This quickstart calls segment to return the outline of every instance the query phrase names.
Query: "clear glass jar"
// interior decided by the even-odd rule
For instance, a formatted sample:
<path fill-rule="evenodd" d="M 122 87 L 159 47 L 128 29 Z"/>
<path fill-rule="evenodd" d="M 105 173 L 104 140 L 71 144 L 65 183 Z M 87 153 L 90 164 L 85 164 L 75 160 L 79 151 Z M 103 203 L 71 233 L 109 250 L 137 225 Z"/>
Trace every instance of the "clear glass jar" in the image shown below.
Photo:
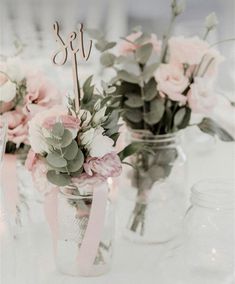
<path fill-rule="evenodd" d="M 186 157 L 181 146 L 179 134 L 155 135 L 149 132 L 141 130 L 139 131 L 129 131 L 129 142 L 134 142 L 141 143 L 142 146 L 139 152 L 132 157 L 131 162 L 134 168 L 129 168 L 127 173 L 128 177 L 128 182 L 123 189 L 124 193 L 129 201 L 128 209 L 128 213 L 129 220 L 126 220 L 127 225 L 124 231 L 125 237 L 133 241 L 148 243 L 157 243 L 169 241 L 177 235 L 180 231 L 182 222 L 185 212 L 185 193 L 184 189 L 186 181 Z"/>
<path fill-rule="evenodd" d="M 191 196 L 191 206 L 187 212 L 185 219 L 184 237 L 185 237 L 184 247 L 185 255 L 185 260 L 190 268 L 191 275 L 201 275 L 201 277 L 205 283 L 232 283 L 227 280 L 234 278 L 232 276 L 234 272 L 235 264 L 235 181 L 232 181 L 220 179 L 207 179 L 209 180 L 202 181 L 193 186 Z M 206 282 L 207 280 L 212 282 Z"/>
<path fill-rule="evenodd" d="M 21 234 L 26 232 L 32 229 L 32 225 L 44 221 L 44 215 L 42 205 L 42 198 L 35 188 L 32 178 L 31 173 L 25 168 L 24 163 L 17 155 L 13 155 L 5 154 L 4 159 L 5 160 L 3 164 L 5 168 L 2 174 L 3 202 L 5 209 L 6 213 L 6 217 L 9 225 L 9 229 L 12 237 L 16 239 L 20 237 Z"/>
<path fill-rule="evenodd" d="M 95 201 L 94 197 L 95 191 L 105 190 L 108 189 L 107 183 L 103 183 L 100 188 L 94 187 L 93 189 L 89 188 L 85 190 L 76 185 L 68 186 L 61 189 L 58 195 L 57 222 L 58 232 L 57 230 L 56 253 L 56 263 L 59 270 L 63 273 L 74 276 L 97 276 L 105 273 L 109 271 L 111 267 L 113 248 L 114 228 L 115 224 L 114 207 L 110 195 L 104 200 L 101 203 L 97 204 L 98 200 Z M 103 217 L 97 220 L 97 215 L 102 215 L 103 210 Z M 94 242 L 98 243 L 96 247 L 94 247 Z M 94 210 L 98 210 L 95 215 Z M 81 267 L 85 265 L 87 267 Z"/>

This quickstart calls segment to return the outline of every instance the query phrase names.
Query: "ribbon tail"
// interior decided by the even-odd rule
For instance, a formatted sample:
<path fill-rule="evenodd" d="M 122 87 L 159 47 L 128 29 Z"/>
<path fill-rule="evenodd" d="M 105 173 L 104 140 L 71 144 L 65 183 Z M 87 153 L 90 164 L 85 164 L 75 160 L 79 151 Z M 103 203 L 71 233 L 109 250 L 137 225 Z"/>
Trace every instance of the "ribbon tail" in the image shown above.
<path fill-rule="evenodd" d="M 90 215 L 87 227 L 82 243 L 80 247 L 79 252 L 77 259 L 78 264 L 80 272 L 84 275 L 89 275 L 91 269 L 96 257 L 103 232 L 105 216 L 106 207 L 108 195 L 108 189 L 107 184 L 103 184 L 93 190 L 93 199 L 91 208 Z"/>
<path fill-rule="evenodd" d="M 16 217 L 17 212 L 17 208 L 16 207 L 19 202 L 19 194 L 17 186 L 18 182 L 17 181 L 17 169 L 16 165 L 17 159 L 16 155 L 5 154 L 4 156 L 2 168 L 2 178 L 1 176 L 2 181 L 2 185 L 4 192 L 4 196 L 7 213 L 8 211 L 12 216 Z"/>

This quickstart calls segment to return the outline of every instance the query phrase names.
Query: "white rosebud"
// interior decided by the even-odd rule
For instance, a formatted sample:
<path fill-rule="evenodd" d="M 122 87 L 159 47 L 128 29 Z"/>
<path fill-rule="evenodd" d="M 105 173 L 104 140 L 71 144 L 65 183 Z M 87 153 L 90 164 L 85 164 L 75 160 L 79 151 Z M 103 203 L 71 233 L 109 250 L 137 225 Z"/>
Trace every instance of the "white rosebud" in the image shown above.
<path fill-rule="evenodd" d="M 94 128 L 90 128 L 90 129 L 83 133 L 80 137 L 81 144 L 85 146 L 89 145 L 92 141 L 95 133 L 95 129 Z"/>
<path fill-rule="evenodd" d="M 185 9 L 185 2 L 183 1 L 177 3 L 177 1 L 175 0 L 173 0 L 172 5 L 172 9 L 175 16 L 177 16 L 182 13 Z"/>
<path fill-rule="evenodd" d="M 219 23 L 216 15 L 215 12 L 213 12 L 207 16 L 205 21 L 205 25 L 208 30 L 210 30 L 216 27 L 218 24 Z"/>
<path fill-rule="evenodd" d="M 88 126 L 89 123 L 91 119 L 91 114 L 88 110 L 84 110 L 83 109 L 79 110 L 79 117 L 81 118 L 82 126 L 84 127 Z"/>
<path fill-rule="evenodd" d="M 94 111 L 96 111 L 100 110 L 101 104 L 101 103 L 100 99 L 98 99 L 94 106 Z"/>
<path fill-rule="evenodd" d="M 15 98 L 16 94 L 16 84 L 12 82 L 9 80 L 6 81 L 6 82 L 0 85 L 0 101 L 6 102 L 10 102 L 11 101 Z"/>
<path fill-rule="evenodd" d="M 105 106 L 102 108 L 97 112 L 95 114 L 92 120 L 92 121 L 94 125 L 98 125 L 102 123 L 103 122 L 105 117 L 106 108 Z"/>

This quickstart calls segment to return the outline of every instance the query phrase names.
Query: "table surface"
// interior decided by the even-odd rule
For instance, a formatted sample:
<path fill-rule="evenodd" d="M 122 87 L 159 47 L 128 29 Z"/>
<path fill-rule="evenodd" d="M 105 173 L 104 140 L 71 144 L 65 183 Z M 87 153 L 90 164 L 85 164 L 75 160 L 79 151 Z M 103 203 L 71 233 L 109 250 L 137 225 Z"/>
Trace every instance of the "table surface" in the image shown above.
<path fill-rule="evenodd" d="M 32 227 L 30 233 L 22 234 L 18 240 L 11 241 L 6 237 L 2 239 L 1 244 L 0 269 L 0 284 L 73 284 L 77 283 L 86 284 L 128 284 L 132 283 L 139 284 L 191 284 L 195 282 L 197 284 L 210 284 L 205 281 L 201 282 L 197 280 L 183 280 L 184 269 L 176 268 L 180 261 L 177 261 L 177 265 L 172 265 L 173 257 L 181 242 L 180 238 L 166 244 L 152 245 L 145 245 L 135 244 L 123 239 L 119 228 L 117 228 L 116 242 L 112 270 L 107 274 L 99 277 L 89 278 L 80 278 L 66 276 L 57 271 L 54 262 L 49 228 L 45 222 L 40 222 Z M 225 143 L 218 141 L 208 140 L 205 135 L 193 141 L 193 133 L 189 133 L 187 145 L 188 157 L 188 192 L 193 183 L 201 179 L 213 177 L 230 178 L 234 176 L 235 162 L 235 149 L 233 143 Z M 117 216 L 121 218 L 123 213 L 122 206 L 124 198 L 120 195 L 117 205 Z M 230 284 L 235 283 L 231 278 L 224 284 Z M 179 278 L 173 276 L 176 271 Z"/>

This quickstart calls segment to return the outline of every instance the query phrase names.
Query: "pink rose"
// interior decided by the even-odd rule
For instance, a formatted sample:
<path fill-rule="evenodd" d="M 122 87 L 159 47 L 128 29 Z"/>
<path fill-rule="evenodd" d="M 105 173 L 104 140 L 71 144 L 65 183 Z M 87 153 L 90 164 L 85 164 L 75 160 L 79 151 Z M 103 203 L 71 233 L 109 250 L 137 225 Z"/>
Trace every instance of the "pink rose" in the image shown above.
<path fill-rule="evenodd" d="M 60 117 L 59 115 L 59 120 L 63 125 L 66 128 L 70 129 L 74 129 L 79 130 L 80 128 L 80 119 L 72 116 L 70 115 L 61 115 Z M 47 129 L 51 129 L 56 122 L 58 122 L 58 118 L 57 116 L 53 116 L 45 119 L 42 126 Z"/>
<path fill-rule="evenodd" d="M 123 40 L 119 46 L 119 48 L 120 54 L 127 55 L 127 54 L 135 51 L 140 45 L 138 45 L 134 43 L 142 34 L 142 32 L 136 32 L 131 34 L 126 37 L 127 40 Z M 153 47 L 153 50 L 158 53 L 160 53 L 161 49 L 161 41 L 156 38 L 158 37 L 154 34 L 151 34 L 151 38 L 146 40 L 147 41 L 143 43 L 145 44 L 148 43 L 152 43 Z"/>
<path fill-rule="evenodd" d="M 194 79 L 194 83 L 190 85 L 190 90 L 187 95 L 188 99 L 188 103 L 193 112 L 198 113 L 206 114 L 207 115 L 211 112 L 214 107 L 216 103 L 216 97 L 214 96 L 214 92 L 212 89 L 211 85 L 206 78 L 197 77 Z"/>
<path fill-rule="evenodd" d="M 54 106 L 53 108 L 49 109 L 47 109 L 41 112 L 36 114 L 29 122 L 29 138 L 30 144 L 32 148 L 35 153 L 42 153 L 47 152 L 49 151 L 47 143 L 44 141 L 42 131 L 44 122 L 48 119 L 55 118 L 58 122 L 60 117 L 61 116 L 65 116 L 67 115 L 67 111 L 65 107 L 59 106 Z"/>
<path fill-rule="evenodd" d="M 108 154 L 107 154 L 101 158 L 88 157 L 85 163 L 84 164 L 84 169 L 86 173 L 90 176 L 92 176 L 95 174 L 97 174 L 101 176 L 106 178 L 111 177 L 116 177 L 120 175 L 122 169 L 121 162 L 117 154 L 113 152 Z"/>
<path fill-rule="evenodd" d="M 209 47 L 209 44 L 205 41 L 202 40 L 198 37 L 184 38 L 186 37 L 180 36 L 178 37 L 173 37 L 169 39 L 168 44 L 169 46 L 170 62 L 183 64 L 185 63 L 191 65 L 195 65 L 199 64 L 204 54 L 208 51 Z"/>
<path fill-rule="evenodd" d="M 27 155 L 26 161 L 25 162 L 25 166 L 27 170 L 32 171 L 33 167 L 35 164 L 37 160 L 37 156 L 35 152 L 31 149 L 30 149 Z"/>
<path fill-rule="evenodd" d="M 7 112 L 6 112 L 2 115 L 7 118 L 6 119 L 8 123 L 8 130 L 7 137 L 8 141 L 10 141 L 16 144 L 17 147 L 19 147 L 21 143 L 29 144 L 28 143 L 28 130 L 27 117 L 18 109 L 15 110 Z"/>
<path fill-rule="evenodd" d="M 160 93 L 161 96 L 165 97 L 166 94 L 170 99 L 174 101 L 178 101 L 184 104 L 185 104 L 187 100 L 186 96 L 182 95 L 183 91 L 187 88 L 189 81 L 188 83 L 188 78 L 184 76 L 183 71 L 183 70 L 174 65 L 170 64 L 161 64 L 155 73 L 155 79 L 157 83 L 157 88 Z"/>
<path fill-rule="evenodd" d="M 48 80 L 46 78 L 42 73 L 38 72 L 37 72 L 27 76 L 26 81 L 27 79 L 27 94 L 25 98 L 26 110 L 24 110 L 29 112 L 33 115 L 37 112 L 38 112 L 46 108 L 49 108 L 57 104 L 60 104 L 62 98 L 61 94 L 53 84 Z"/>

